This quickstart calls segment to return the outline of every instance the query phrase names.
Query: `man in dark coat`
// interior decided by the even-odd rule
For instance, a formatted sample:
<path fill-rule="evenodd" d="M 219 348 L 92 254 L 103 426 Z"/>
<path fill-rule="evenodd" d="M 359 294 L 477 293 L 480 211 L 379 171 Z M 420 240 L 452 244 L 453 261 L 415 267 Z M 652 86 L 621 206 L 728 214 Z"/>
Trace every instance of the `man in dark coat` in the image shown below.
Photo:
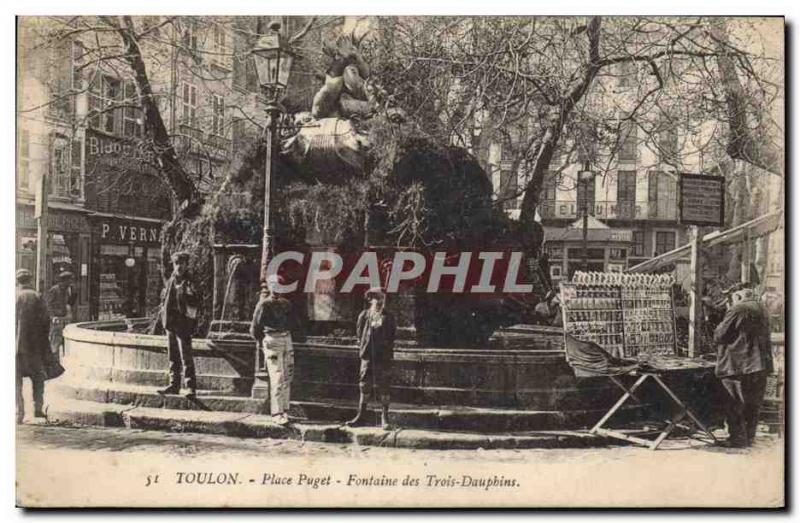
<path fill-rule="evenodd" d="M 193 358 L 192 343 L 192 337 L 196 323 L 199 301 L 199 297 L 190 279 L 188 272 L 189 254 L 184 252 L 179 252 L 172 255 L 173 271 L 163 291 L 163 301 L 161 309 L 161 320 L 168 336 L 168 355 L 170 363 L 170 385 L 158 392 L 162 394 L 177 394 L 181 391 L 182 373 L 186 381 L 186 386 L 189 390 L 187 397 L 193 399 L 196 395 L 197 388 L 195 367 Z"/>
<path fill-rule="evenodd" d="M 388 416 L 390 398 L 391 370 L 396 332 L 396 323 L 394 317 L 385 307 L 386 297 L 382 289 L 374 288 L 367 292 L 366 297 L 371 306 L 361 312 L 357 320 L 356 333 L 359 344 L 360 370 L 359 375 L 359 388 L 360 394 L 358 412 L 355 418 L 347 422 L 348 426 L 364 425 L 368 398 L 379 396 L 382 409 L 381 425 L 385 429 L 389 427 Z"/>
<path fill-rule="evenodd" d="M 32 276 L 29 270 L 21 269 L 16 274 L 17 287 L 16 296 L 16 378 L 17 422 L 22 423 L 24 416 L 24 403 L 22 393 L 23 377 L 29 377 L 32 383 L 34 407 L 34 417 L 45 417 L 43 409 L 45 373 L 44 360 L 50 350 L 48 335 L 50 324 L 50 318 L 44 301 L 31 285 Z"/>
<path fill-rule="evenodd" d="M 752 289 L 745 288 L 734 291 L 732 295 L 732 304 L 714 333 L 714 340 L 718 345 L 716 373 L 727 393 L 725 414 L 729 435 L 726 445 L 733 447 L 745 447 L 751 444 L 755 435 L 760 407 L 763 401 L 768 374 L 773 371 L 768 315 Z"/>

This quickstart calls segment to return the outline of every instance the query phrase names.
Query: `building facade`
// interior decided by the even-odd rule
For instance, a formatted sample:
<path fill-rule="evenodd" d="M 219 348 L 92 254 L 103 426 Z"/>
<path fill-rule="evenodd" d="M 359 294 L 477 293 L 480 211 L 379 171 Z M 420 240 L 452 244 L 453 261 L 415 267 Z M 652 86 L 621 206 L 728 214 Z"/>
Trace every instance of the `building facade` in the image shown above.
<path fill-rule="evenodd" d="M 143 316 L 157 308 L 162 284 L 160 242 L 162 225 L 172 216 L 174 202 L 169 189 L 157 175 L 154 155 L 144 136 L 143 117 L 132 69 L 115 55 L 122 47 L 118 34 L 91 29 L 100 25 L 96 17 L 19 18 L 18 160 L 16 206 L 16 265 L 31 270 L 46 290 L 62 271 L 69 270 L 77 277 L 79 320 Z M 229 172 L 235 155 L 244 151 L 259 139 L 264 119 L 264 103 L 249 53 L 266 21 L 256 17 L 133 17 L 148 75 L 162 117 L 182 164 L 201 192 L 212 192 Z M 49 182 L 48 229 L 44 274 L 37 274 L 37 221 L 34 216 L 36 186 L 45 174 Z M 286 19 L 285 31 L 296 30 L 302 19 Z"/>
<path fill-rule="evenodd" d="M 663 162 L 650 149 L 635 146 L 637 138 L 631 135 L 629 145 L 623 143 L 615 168 L 602 173 L 595 171 L 593 182 L 582 184 L 577 177 L 583 166 L 574 162 L 559 172 L 546 177 L 537 212 L 545 231 L 546 251 L 550 261 L 550 275 L 554 283 L 568 278 L 584 264 L 582 218 L 585 209 L 589 216 L 587 237 L 589 270 L 617 272 L 674 249 L 688 241 L 687 227 L 679 225 L 678 206 L 678 173 L 675 168 Z M 518 216 L 526 177 L 524 172 L 512 173 L 510 161 L 504 160 L 501 146 L 494 144 L 489 149 L 487 170 L 492 177 L 496 198 L 503 201 L 503 208 L 513 217 Z"/>

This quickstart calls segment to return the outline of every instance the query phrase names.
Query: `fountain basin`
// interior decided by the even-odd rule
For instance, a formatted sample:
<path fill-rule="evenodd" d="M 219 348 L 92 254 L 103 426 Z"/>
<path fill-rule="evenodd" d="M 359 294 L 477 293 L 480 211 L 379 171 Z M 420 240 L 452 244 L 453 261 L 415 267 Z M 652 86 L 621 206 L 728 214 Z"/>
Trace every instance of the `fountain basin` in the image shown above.
<path fill-rule="evenodd" d="M 486 349 L 420 347 L 407 340 L 401 340 L 395 350 L 392 391 L 393 411 L 402 412 L 411 427 L 487 431 L 565 429 L 591 426 L 621 393 L 606 379 L 576 379 L 565 360 L 559 329 L 526 326 L 508 329 L 495 335 Z M 75 397 L 92 398 L 92 389 L 102 390 L 101 401 L 127 401 L 170 408 L 198 408 L 180 398 L 159 398 L 153 389 L 168 384 L 167 337 L 127 331 L 128 324 L 141 325 L 145 320 L 91 322 L 69 325 L 65 330 L 65 378 Z M 357 397 L 358 351 L 353 340 L 310 337 L 295 344 L 295 369 L 292 387 L 293 410 L 298 415 L 321 421 L 342 420 L 353 411 Z M 250 398 L 255 364 L 254 344 L 243 340 L 195 339 L 193 345 L 201 400 L 207 400 L 206 409 L 267 413 L 268 401 Z M 670 377 L 685 397 L 702 398 L 709 384 L 708 372 L 694 371 Z M 642 400 L 648 403 L 649 391 L 643 391 Z M 628 417 L 636 415 L 638 409 L 629 409 Z"/>

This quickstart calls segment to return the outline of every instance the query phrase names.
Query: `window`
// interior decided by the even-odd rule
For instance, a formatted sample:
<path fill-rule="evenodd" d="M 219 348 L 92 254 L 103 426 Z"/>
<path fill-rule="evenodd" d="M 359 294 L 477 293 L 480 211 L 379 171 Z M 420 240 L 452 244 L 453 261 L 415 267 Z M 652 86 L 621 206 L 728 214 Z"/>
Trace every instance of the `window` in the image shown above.
<path fill-rule="evenodd" d="M 621 218 L 634 218 L 636 190 L 636 171 L 618 171 L 617 180 L 618 184 L 617 189 L 617 215 Z"/>
<path fill-rule="evenodd" d="M 673 231 L 656 231 L 655 246 L 654 256 L 657 256 L 675 249 L 676 237 L 676 233 Z"/>
<path fill-rule="evenodd" d="M 218 136 L 224 136 L 225 132 L 224 125 L 224 98 L 219 95 L 212 95 L 212 133 Z"/>
<path fill-rule="evenodd" d="M 605 248 L 587 248 L 586 253 L 588 259 L 597 259 L 601 260 L 605 259 Z M 567 248 L 568 257 L 571 259 L 583 259 L 583 248 Z"/>
<path fill-rule="evenodd" d="M 645 236 L 644 231 L 636 230 L 632 232 L 633 249 L 632 256 L 641 257 L 645 256 Z"/>
<path fill-rule="evenodd" d="M 560 245 L 551 245 L 547 247 L 548 256 L 552 259 L 559 259 L 563 257 L 563 247 Z"/>
<path fill-rule="evenodd" d="M 51 161 L 51 178 L 50 183 L 51 195 L 59 197 L 67 197 L 69 194 L 70 170 L 70 152 L 69 143 L 64 137 L 59 137 L 54 140 Z"/>
<path fill-rule="evenodd" d="M 232 118 L 231 126 L 232 144 L 235 150 L 247 145 L 249 141 L 246 131 L 245 125 L 246 121 L 242 118 Z"/>
<path fill-rule="evenodd" d="M 218 22 L 213 24 L 213 48 L 212 63 L 229 70 L 231 66 L 230 60 L 231 58 L 227 46 L 226 26 Z"/>
<path fill-rule="evenodd" d="M 659 145 L 658 143 L 659 162 L 663 164 L 676 164 L 678 159 L 678 136 L 677 129 L 671 124 L 669 128 L 664 129 L 658 133 Z"/>
<path fill-rule="evenodd" d="M 197 51 L 198 47 L 197 29 L 195 21 L 189 21 L 184 31 L 183 36 L 183 46 L 193 51 Z"/>
<path fill-rule="evenodd" d="M 609 248 L 609 258 L 616 260 L 624 260 L 627 255 L 626 249 L 620 248 Z"/>
<path fill-rule="evenodd" d="M 51 49 L 49 72 L 51 80 L 49 84 L 51 97 L 51 102 L 48 107 L 51 115 L 60 118 L 68 118 L 72 116 L 74 107 L 74 95 L 70 93 L 74 86 L 74 80 L 75 70 L 74 66 L 75 52 L 75 46 L 72 41 L 62 41 Z"/>
<path fill-rule="evenodd" d="M 649 217 L 657 219 L 672 220 L 677 219 L 677 182 L 673 177 L 666 173 L 657 171 L 650 171 L 648 174 L 648 195 Z"/>
<path fill-rule="evenodd" d="M 83 181 L 81 165 L 81 159 L 83 147 L 83 142 L 78 139 L 74 138 L 71 140 L 70 157 L 69 184 L 69 194 L 71 197 L 78 198 L 82 197 L 83 193 Z"/>
<path fill-rule="evenodd" d="M 113 105 L 119 100 L 120 92 L 120 81 L 105 75 L 101 75 L 91 86 L 89 92 L 89 109 L 90 113 L 89 124 L 94 129 L 113 134 L 116 129 L 116 117 L 117 109 Z"/>
<path fill-rule="evenodd" d="M 18 183 L 19 188 L 26 191 L 30 191 L 30 135 L 29 131 L 23 129 L 20 134 L 19 146 Z"/>
<path fill-rule="evenodd" d="M 561 269 L 562 269 L 561 265 L 551 265 L 550 268 L 550 276 L 553 278 L 560 278 L 561 276 Z"/>
<path fill-rule="evenodd" d="M 636 76 L 636 64 L 630 61 L 618 63 L 617 80 L 617 86 L 621 89 L 626 89 L 631 87 L 635 84 Z"/>
<path fill-rule="evenodd" d="M 619 139 L 619 151 L 618 156 L 620 161 L 627 162 L 635 162 L 637 157 L 637 127 L 633 124 L 629 124 L 623 127 L 622 133 Z"/>
<path fill-rule="evenodd" d="M 583 183 L 579 181 L 577 184 L 577 200 L 579 213 L 583 214 L 584 205 L 586 205 L 590 215 L 594 215 L 595 189 L 595 182 Z"/>
<path fill-rule="evenodd" d="M 196 127 L 197 107 L 197 87 L 184 81 L 182 85 L 180 105 L 180 115 L 181 123 L 192 127 Z"/>
<path fill-rule="evenodd" d="M 215 23 L 213 31 L 213 49 L 215 53 L 224 53 L 226 49 L 226 37 L 224 28 L 220 23 Z"/>
<path fill-rule="evenodd" d="M 556 216 L 556 188 L 558 174 L 549 171 L 544 177 L 542 191 L 542 199 L 539 205 L 539 213 L 544 218 L 550 218 Z"/>
<path fill-rule="evenodd" d="M 543 197 L 544 201 L 554 202 L 556 198 L 557 180 L 558 174 L 550 172 L 545 175 L 543 186 Z"/>
<path fill-rule="evenodd" d="M 241 89 L 247 89 L 247 55 L 241 50 L 237 48 L 233 57 L 232 66 L 233 71 L 232 74 L 234 87 Z"/>
<path fill-rule="evenodd" d="M 500 170 L 500 178 L 499 199 L 501 200 L 503 209 L 506 210 L 517 209 L 518 180 L 517 173 L 513 169 L 509 168 Z"/>
<path fill-rule="evenodd" d="M 74 41 L 72 49 L 72 87 L 75 89 L 80 89 L 83 87 L 82 78 L 82 74 L 78 67 L 83 65 L 83 60 L 86 53 L 83 44 L 79 41 Z"/>
<path fill-rule="evenodd" d="M 52 146 L 50 169 L 50 194 L 55 197 L 65 198 L 82 196 L 81 155 L 83 143 L 77 139 L 71 139 L 62 135 L 54 135 Z"/>
<path fill-rule="evenodd" d="M 143 127 L 142 110 L 137 107 L 129 107 L 132 105 L 139 105 L 139 101 L 135 85 L 131 82 L 124 83 L 124 102 L 125 106 L 123 109 L 123 135 L 127 137 L 140 138 L 143 133 Z"/>

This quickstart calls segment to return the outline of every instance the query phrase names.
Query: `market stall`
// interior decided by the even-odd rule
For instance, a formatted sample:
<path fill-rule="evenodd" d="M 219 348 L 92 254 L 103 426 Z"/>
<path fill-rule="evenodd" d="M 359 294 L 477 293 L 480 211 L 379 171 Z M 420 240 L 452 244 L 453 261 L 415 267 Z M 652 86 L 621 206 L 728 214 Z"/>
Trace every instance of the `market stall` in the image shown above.
<path fill-rule="evenodd" d="M 677 345 L 674 305 L 672 295 L 674 278 L 670 275 L 576 272 L 571 282 L 560 283 L 560 288 L 567 359 L 577 376 L 607 377 L 625 392 L 591 430 L 591 432 L 640 444 L 655 449 L 682 422 L 686 421 L 703 433 L 713 442 L 715 438 L 669 383 L 669 377 L 682 373 L 704 372 L 713 367 L 713 363 L 697 358 L 681 357 Z M 654 440 L 637 438 L 605 426 L 616 412 L 629 400 L 639 401 L 636 393 L 649 379 L 675 408 L 670 418 Z M 625 375 L 635 381 L 627 384 Z"/>

